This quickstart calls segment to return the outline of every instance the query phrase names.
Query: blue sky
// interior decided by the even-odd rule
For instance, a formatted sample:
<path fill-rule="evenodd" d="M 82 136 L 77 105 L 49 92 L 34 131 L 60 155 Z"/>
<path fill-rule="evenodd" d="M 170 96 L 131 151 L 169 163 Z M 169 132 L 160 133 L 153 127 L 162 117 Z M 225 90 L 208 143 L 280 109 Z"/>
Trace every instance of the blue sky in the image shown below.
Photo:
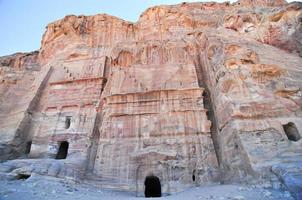
<path fill-rule="evenodd" d="M 141 13 L 147 8 L 154 5 L 167 4 L 174 4 L 182 2 L 186 0 L 0 0 L 0 56 L 11 54 L 17 52 L 27 52 L 39 49 L 42 36 L 45 30 L 46 25 L 51 22 L 64 17 L 66 15 L 73 14 L 78 15 L 82 14 L 87 15 L 91 15 L 99 13 L 107 13 L 124 19 L 130 21 L 136 21 Z M 187 2 L 199 2 L 203 0 L 187 0 Z"/>

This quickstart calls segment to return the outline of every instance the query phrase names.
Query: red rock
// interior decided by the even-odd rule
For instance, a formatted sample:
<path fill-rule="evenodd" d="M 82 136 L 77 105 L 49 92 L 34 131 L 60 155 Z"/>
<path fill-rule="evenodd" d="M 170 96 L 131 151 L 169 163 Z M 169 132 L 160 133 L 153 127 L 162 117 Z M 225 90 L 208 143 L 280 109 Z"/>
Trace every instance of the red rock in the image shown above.
<path fill-rule="evenodd" d="M 6 172 L 16 173 L 28 165 L 27 171 L 41 174 L 88 181 L 105 187 L 136 191 L 138 196 L 143 195 L 145 177 L 152 174 L 160 179 L 163 193 L 171 193 L 183 190 L 188 186 L 224 181 L 278 181 L 271 169 L 275 163 L 290 163 L 294 167 L 301 156 L 301 141 L 291 141 L 301 135 L 302 125 L 301 62 L 301 29 L 300 18 L 302 7 L 300 3 L 288 4 L 284 1 L 242 0 L 234 4 L 226 3 L 184 3 L 177 5 L 152 7 L 146 10 L 135 24 L 104 14 L 92 16 L 69 16 L 48 25 L 39 52 L 14 55 L 0 58 L 1 69 L 0 74 L 0 160 L 16 159 L 1 164 Z M 66 156 L 66 160 L 54 160 L 54 158 Z M 17 158 L 32 158 L 21 160 Z"/>

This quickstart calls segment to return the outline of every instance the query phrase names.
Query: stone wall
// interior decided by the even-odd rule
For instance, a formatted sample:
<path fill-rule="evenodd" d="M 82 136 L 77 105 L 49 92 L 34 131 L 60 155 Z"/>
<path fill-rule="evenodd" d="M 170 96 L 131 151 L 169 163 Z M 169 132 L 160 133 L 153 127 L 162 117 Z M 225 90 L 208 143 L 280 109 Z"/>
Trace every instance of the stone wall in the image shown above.
<path fill-rule="evenodd" d="M 185 3 L 168 6 L 157 6 L 147 9 L 135 24 L 104 14 L 92 16 L 69 16 L 48 25 L 39 51 L 28 54 L 17 54 L 0 58 L 0 87 L 0 147 L 3 172 L 12 174 L 25 173 L 36 173 L 89 182 L 108 188 L 136 191 L 138 196 L 143 196 L 145 178 L 150 175 L 158 176 L 164 193 L 178 192 L 192 186 L 220 182 L 275 183 L 280 181 L 287 186 L 292 184 L 282 171 L 287 171 L 295 177 L 302 173 L 296 168 L 301 162 L 302 145 L 300 140 L 302 127 L 301 116 L 301 35 L 301 3 L 287 3 L 283 1 L 243 0 L 233 3 Z M 64 141 L 68 144 L 66 160 L 56 159 Z"/>
<path fill-rule="evenodd" d="M 158 175 L 162 182 L 163 192 L 168 193 L 179 191 L 183 188 L 179 184 L 189 185 L 204 184 L 210 182 L 217 181 L 219 177 L 219 171 L 214 148 L 211 139 L 210 130 L 211 122 L 207 120 L 206 111 L 203 106 L 202 88 L 189 88 L 191 89 L 171 90 L 163 90 L 129 94 L 115 95 L 107 97 L 103 106 L 103 118 L 102 122 L 99 126 L 100 138 L 98 151 L 95 163 L 94 173 L 102 178 L 110 180 L 114 180 L 119 184 L 123 184 L 131 190 L 143 193 L 143 183 L 147 175 L 151 174 Z M 196 179 L 192 180 L 193 173 L 195 173 Z"/>

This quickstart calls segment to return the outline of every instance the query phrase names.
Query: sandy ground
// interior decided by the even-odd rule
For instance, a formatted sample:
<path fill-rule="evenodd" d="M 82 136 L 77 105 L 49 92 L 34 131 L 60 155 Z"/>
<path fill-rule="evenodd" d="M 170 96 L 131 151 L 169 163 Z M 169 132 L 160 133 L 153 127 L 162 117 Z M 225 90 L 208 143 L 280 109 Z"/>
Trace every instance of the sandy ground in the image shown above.
<path fill-rule="evenodd" d="M 25 180 L 0 180 L 0 200 L 70 200 L 68 199 L 77 200 L 93 200 L 108 199 L 112 200 L 127 199 L 146 199 L 142 197 L 135 197 L 135 193 L 113 191 L 102 189 L 96 187 L 83 184 L 78 184 L 70 181 L 54 178 L 35 175 Z M 205 200 L 254 200 L 270 200 L 274 199 L 281 200 L 293 200 L 289 192 L 285 191 L 277 190 L 255 186 L 225 185 L 212 185 L 214 186 L 198 187 L 192 188 L 186 191 L 159 198 L 164 199 L 183 200 L 187 199 L 194 200 L 192 199 Z"/>

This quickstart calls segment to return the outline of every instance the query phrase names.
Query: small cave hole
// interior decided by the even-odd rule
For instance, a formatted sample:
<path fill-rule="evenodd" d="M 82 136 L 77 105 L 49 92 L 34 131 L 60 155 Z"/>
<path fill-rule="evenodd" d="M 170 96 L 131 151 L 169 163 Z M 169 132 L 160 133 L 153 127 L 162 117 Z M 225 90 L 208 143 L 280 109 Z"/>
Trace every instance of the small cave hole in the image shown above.
<path fill-rule="evenodd" d="M 73 117 L 69 116 L 66 116 L 65 123 L 65 129 L 69 129 L 71 124 L 71 118 Z"/>
<path fill-rule="evenodd" d="M 149 198 L 150 197 L 161 197 L 162 193 L 161 192 L 161 184 L 159 178 L 156 176 L 150 175 L 152 176 L 147 176 L 144 183 L 145 187 L 145 197 Z"/>
<path fill-rule="evenodd" d="M 32 141 L 28 141 L 26 144 L 25 154 L 29 154 L 31 149 Z"/>
<path fill-rule="evenodd" d="M 195 172 L 197 171 L 193 170 L 192 176 L 192 180 L 194 183 L 196 179 Z"/>
<path fill-rule="evenodd" d="M 64 141 L 60 143 L 59 149 L 55 159 L 66 159 L 68 153 L 69 143 L 66 141 Z"/>
<path fill-rule="evenodd" d="M 17 174 L 16 179 L 17 180 L 24 180 L 28 179 L 31 175 L 29 174 Z"/>
<path fill-rule="evenodd" d="M 293 141 L 297 141 L 301 139 L 301 135 L 300 135 L 296 126 L 294 123 L 290 122 L 290 123 L 283 125 L 283 128 L 286 135 L 289 140 Z"/>

